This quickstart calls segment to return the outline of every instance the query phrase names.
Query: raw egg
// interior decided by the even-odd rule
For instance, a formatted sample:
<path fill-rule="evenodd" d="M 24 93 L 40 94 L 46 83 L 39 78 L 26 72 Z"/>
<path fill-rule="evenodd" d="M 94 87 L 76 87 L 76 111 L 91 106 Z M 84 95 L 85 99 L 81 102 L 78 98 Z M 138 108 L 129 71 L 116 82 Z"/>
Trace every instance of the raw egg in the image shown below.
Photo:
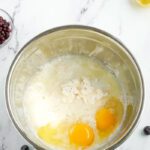
<path fill-rule="evenodd" d="M 111 129 L 115 126 L 116 122 L 116 117 L 115 116 L 109 109 L 105 108 L 101 108 L 96 114 L 96 120 L 97 128 L 100 130 L 104 131 L 110 129 Z"/>
<path fill-rule="evenodd" d="M 52 125 L 49 124 L 44 126 L 43 126 L 39 128 L 37 132 L 39 137 L 47 143 L 50 144 L 61 145 L 62 143 L 62 139 L 57 136 L 58 132 L 58 128 L 54 128 L 50 126 Z"/>
<path fill-rule="evenodd" d="M 99 131 L 100 136 L 103 138 L 104 138 L 110 135 L 118 125 L 121 121 L 121 120 L 123 117 L 123 105 L 121 101 L 115 97 L 109 97 L 105 105 L 104 106 L 104 107 L 98 109 L 95 115 L 96 124 L 97 128 Z"/>
<path fill-rule="evenodd" d="M 94 140 L 94 132 L 92 128 L 87 124 L 83 123 L 77 123 L 75 124 L 71 127 L 71 128 L 69 132 L 69 135 L 70 143 L 72 143 L 78 146 L 84 146 L 84 147 L 88 146 L 92 144 Z"/>

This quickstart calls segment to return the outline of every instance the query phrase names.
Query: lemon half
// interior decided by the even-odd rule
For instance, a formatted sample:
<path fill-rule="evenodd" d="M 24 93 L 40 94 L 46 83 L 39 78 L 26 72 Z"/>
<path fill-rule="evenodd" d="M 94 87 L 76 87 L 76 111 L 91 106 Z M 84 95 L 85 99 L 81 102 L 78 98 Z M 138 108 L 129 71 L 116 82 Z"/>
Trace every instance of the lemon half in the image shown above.
<path fill-rule="evenodd" d="M 138 3 L 142 6 L 146 7 L 150 6 L 150 0 L 137 0 Z"/>

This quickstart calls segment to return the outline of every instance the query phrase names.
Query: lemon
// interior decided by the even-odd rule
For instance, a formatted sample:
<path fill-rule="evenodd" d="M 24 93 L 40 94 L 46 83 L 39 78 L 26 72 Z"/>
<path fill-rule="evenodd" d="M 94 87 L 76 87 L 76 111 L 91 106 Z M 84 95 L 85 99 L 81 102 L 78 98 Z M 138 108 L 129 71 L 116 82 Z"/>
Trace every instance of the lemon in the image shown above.
<path fill-rule="evenodd" d="M 150 6 L 150 0 L 137 0 L 138 3 L 142 6 Z"/>

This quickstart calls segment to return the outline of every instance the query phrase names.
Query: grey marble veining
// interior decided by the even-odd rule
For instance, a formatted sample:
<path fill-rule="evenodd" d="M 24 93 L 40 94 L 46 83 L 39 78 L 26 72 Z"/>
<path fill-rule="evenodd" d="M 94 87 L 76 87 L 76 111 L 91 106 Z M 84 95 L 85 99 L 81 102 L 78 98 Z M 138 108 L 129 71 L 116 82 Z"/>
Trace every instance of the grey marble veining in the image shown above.
<path fill-rule="evenodd" d="M 18 34 L 17 29 L 15 25 L 15 21 L 17 13 L 19 13 L 21 5 L 22 0 L 18 0 L 15 6 L 14 7 L 13 14 L 12 12 L 12 17 L 14 24 L 14 33 L 15 45 L 13 46 L 8 46 L 8 49 L 12 50 L 14 53 L 14 55 L 17 51 L 19 46 L 18 35 L 17 37 Z"/>

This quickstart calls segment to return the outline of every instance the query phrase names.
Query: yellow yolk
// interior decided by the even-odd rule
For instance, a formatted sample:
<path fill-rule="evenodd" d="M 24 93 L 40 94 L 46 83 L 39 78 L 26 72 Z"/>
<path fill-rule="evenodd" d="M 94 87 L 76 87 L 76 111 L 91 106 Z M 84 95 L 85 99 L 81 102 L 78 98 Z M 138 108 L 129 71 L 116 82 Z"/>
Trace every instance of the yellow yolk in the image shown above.
<path fill-rule="evenodd" d="M 37 134 L 38 132 L 38 135 L 41 139 L 50 144 L 60 145 L 62 142 L 62 140 L 57 138 L 56 136 L 58 131 L 56 130 L 58 129 L 52 128 L 49 124 L 47 125 L 46 125 L 42 127 L 39 128 Z"/>
<path fill-rule="evenodd" d="M 71 128 L 69 132 L 70 143 L 74 144 L 78 146 L 86 146 L 84 147 L 91 145 L 93 143 L 94 139 L 94 132 L 92 128 L 87 124 L 83 123 L 78 123 L 74 124 Z"/>
<path fill-rule="evenodd" d="M 115 127 L 116 121 L 116 117 L 114 115 L 109 109 L 105 108 L 101 108 L 101 109 L 97 111 L 95 118 L 96 118 L 96 124 L 98 129 L 102 131 L 104 131 L 108 130 L 113 129 L 114 125 Z"/>

